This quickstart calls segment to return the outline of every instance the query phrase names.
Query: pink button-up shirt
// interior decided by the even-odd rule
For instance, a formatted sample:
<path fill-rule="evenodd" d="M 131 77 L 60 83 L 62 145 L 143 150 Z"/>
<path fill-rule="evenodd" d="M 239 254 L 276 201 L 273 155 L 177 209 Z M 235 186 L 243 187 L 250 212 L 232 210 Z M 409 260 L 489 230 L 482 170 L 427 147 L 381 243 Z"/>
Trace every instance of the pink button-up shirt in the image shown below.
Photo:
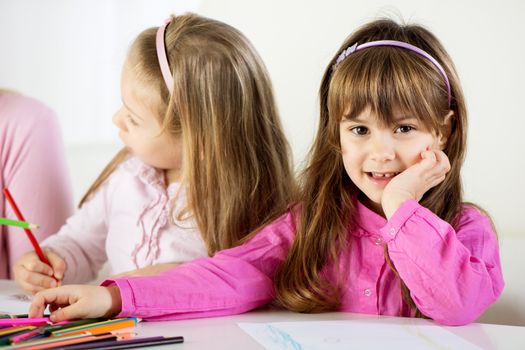
<path fill-rule="evenodd" d="M 163 172 L 145 164 L 135 157 L 130 157 L 120 165 L 94 194 L 66 223 L 57 234 L 46 239 L 41 245 L 51 248 L 66 260 L 67 268 L 64 277 L 64 283 L 79 283 L 92 280 L 104 263 L 108 262 L 110 275 L 128 271 L 160 263 L 181 263 L 198 258 L 207 256 L 207 249 L 194 220 L 190 217 L 176 219 L 176 213 L 186 205 L 185 190 L 177 183 L 172 183 L 166 188 Z M 172 222 L 169 216 L 173 213 L 175 217 Z"/>
<path fill-rule="evenodd" d="M 411 316 L 401 297 L 400 283 L 384 258 L 384 243 L 388 246 L 389 255 L 399 274 L 410 290 L 412 298 L 422 313 L 440 323 L 448 325 L 459 325 L 472 322 L 498 298 L 504 286 L 501 270 L 497 239 L 489 219 L 473 207 L 464 207 L 456 230 L 413 199 L 403 204 L 388 221 L 358 202 L 358 229 L 349 233 L 350 243 L 340 256 L 340 271 L 346 273 L 340 310 L 353 312 L 384 315 Z M 289 251 L 294 235 L 294 219 L 291 213 L 287 213 L 263 229 L 244 245 L 217 253 L 213 258 L 199 259 L 156 276 L 124 278 L 103 281 L 103 285 L 117 284 L 122 298 L 122 309 L 119 316 L 136 316 L 152 320 L 183 319 L 241 313 L 261 306 L 273 300 L 275 296 L 273 277 Z"/>

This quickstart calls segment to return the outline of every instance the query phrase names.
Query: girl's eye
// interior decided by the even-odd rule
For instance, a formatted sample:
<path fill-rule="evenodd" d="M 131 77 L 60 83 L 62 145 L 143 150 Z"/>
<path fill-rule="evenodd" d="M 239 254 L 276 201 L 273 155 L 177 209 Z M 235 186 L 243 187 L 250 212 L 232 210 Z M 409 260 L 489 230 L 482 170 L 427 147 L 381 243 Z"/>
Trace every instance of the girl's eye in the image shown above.
<path fill-rule="evenodd" d="M 350 131 L 357 135 L 366 135 L 368 132 L 368 128 L 363 126 L 358 126 L 351 128 Z"/>
<path fill-rule="evenodd" d="M 412 126 L 408 125 L 401 125 L 394 131 L 397 133 L 407 133 L 416 129 Z"/>

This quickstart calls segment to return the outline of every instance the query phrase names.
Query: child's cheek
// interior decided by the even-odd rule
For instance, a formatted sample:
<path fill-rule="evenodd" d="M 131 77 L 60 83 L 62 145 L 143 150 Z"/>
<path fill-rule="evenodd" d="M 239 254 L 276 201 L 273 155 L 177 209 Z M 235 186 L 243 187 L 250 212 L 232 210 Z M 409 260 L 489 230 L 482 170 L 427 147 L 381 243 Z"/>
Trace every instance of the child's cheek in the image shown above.
<path fill-rule="evenodd" d="M 421 161 L 421 153 L 427 150 L 430 146 L 430 144 L 426 144 L 422 145 L 421 144 L 415 145 L 405 145 L 400 149 L 398 149 L 399 155 L 401 158 L 402 162 L 405 166 L 407 168 Z"/>

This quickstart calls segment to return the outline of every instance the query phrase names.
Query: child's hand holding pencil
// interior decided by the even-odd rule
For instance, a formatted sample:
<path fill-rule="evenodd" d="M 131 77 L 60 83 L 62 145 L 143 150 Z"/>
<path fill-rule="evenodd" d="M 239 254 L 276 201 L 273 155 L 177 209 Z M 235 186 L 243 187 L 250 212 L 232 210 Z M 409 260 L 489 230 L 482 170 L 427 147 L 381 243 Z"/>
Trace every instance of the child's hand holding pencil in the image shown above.
<path fill-rule="evenodd" d="M 59 286 L 66 270 L 66 262 L 57 254 L 49 249 L 45 249 L 44 252 L 50 264 L 43 263 L 35 251 L 31 251 L 23 255 L 15 264 L 13 268 L 14 276 L 16 281 L 21 288 L 30 293 L 35 294 L 42 290 Z"/>
<path fill-rule="evenodd" d="M 22 227 L 35 250 L 27 253 L 17 260 L 13 269 L 16 282 L 26 291 L 34 294 L 45 289 L 60 286 L 66 267 L 65 260 L 49 249 L 44 253 L 35 237 L 31 231 L 32 228 L 38 228 L 38 226 L 25 221 L 25 219 L 14 198 L 8 188 L 4 188 L 2 192 L 10 205 L 18 220 L 6 218 L 0 218 L 0 225 L 5 225 Z"/>

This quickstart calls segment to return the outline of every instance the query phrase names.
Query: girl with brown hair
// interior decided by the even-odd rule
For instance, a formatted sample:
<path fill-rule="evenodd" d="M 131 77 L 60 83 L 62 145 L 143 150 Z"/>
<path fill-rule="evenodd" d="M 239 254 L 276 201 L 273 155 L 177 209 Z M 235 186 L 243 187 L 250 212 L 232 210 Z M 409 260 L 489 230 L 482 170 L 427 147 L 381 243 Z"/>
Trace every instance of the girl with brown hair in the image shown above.
<path fill-rule="evenodd" d="M 329 64 L 321 83 L 319 128 L 302 181 L 301 199 L 295 207 L 259 232 L 242 246 L 220 252 L 212 258 L 193 261 L 159 275 L 128 279 L 113 279 L 103 282 L 104 287 L 74 287 L 49 290 L 36 295 L 30 311 L 33 316 L 41 315 L 46 304 L 63 308 L 51 314 L 55 320 L 106 315 L 135 316 L 151 319 L 191 318 L 239 313 L 258 307 L 275 299 L 288 309 L 300 312 L 317 312 L 335 310 L 397 316 L 425 316 L 443 324 L 458 325 L 474 321 L 501 294 L 503 283 L 496 235 L 488 216 L 474 206 L 463 202 L 460 172 L 465 153 L 467 117 L 464 99 L 455 69 L 449 56 L 434 35 L 419 25 L 400 25 L 390 20 L 378 20 L 361 27 L 345 41 Z M 90 309 L 93 300 L 103 300 L 102 307 Z"/>
<path fill-rule="evenodd" d="M 289 147 L 282 128 L 266 68 L 253 46 L 239 31 L 224 23 L 192 14 L 171 17 L 165 25 L 143 31 L 133 43 L 123 67 L 121 85 L 122 105 L 113 118 L 125 147 L 109 164 L 82 199 L 79 211 L 71 217 L 58 233 L 42 242 L 52 266 L 40 262 L 34 252 L 29 252 L 18 261 L 14 269 L 16 279 L 23 288 L 33 293 L 60 283 L 86 282 L 94 278 L 104 262 L 108 261 L 111 274 L 141 275 L 157 273 L 175 265 L 197 258 L 212 255 L 217 251 L 235 246 L 244 236 L 275 219 L 287 210 L 296 189 Z"/>

